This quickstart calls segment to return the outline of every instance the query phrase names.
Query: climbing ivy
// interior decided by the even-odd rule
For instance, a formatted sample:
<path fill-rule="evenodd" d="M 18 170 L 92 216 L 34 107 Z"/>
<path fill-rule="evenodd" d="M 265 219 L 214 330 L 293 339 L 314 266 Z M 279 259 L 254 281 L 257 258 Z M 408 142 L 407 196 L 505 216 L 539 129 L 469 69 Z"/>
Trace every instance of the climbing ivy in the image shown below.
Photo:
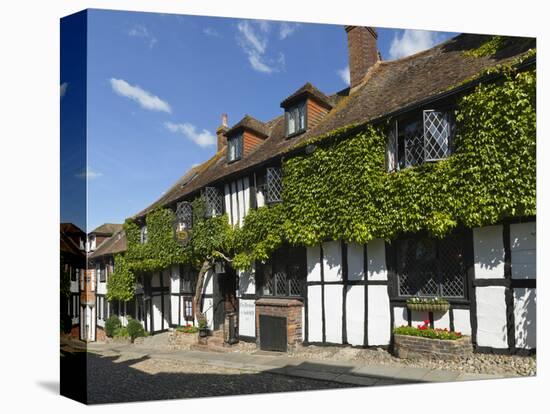
<path fill-rule="evenodd" d="M 174 240 L 172 230 L 174 214 L 170 209 L 157 209 L 147 215 L 148 242 L 140 245 L 140 229 L 134 221 L 126 221 L 125 227 L 128 243 L 127 253 L 115 256 L 115 272 L 109 280 L 109 298 L 127 300 L 132 296 L 136 273 L 159 270 L 176 263 L 187 263 L 198 269 L 204 261 L 219 257 L 232 261 L 232 266 L 238 269 L 248 269 L 256 261 L 265 261 L 283 243 L 311 246 L 329 240 L 365 243 L 375 238 L 391 240 L 403 233 L 425 231 L 436 237 L 442 237 L 460 224 L 470 227 L 494 224 L 507 217 L 531 216 L 536 214 L 536 125 L 535 100 L 536 70 L 519 72 L 507 66 L 499 69 L 502 76 L 498 82 L 478 85 L 473 92 L 459 99 L 456 114 L 456 152 L 448 159 L 390 173 L 386 172 L 384 162 L 386 135 L 383 126 L 352 125 L 306 142 L 304 146 L 314 144 L 316 150 L 289 156 L 283 163 L 283 203 L 250 211 L 241 227 L 231 227 L 226 215 L 204 219 L 204 208 L 199 197 L 193 202 L 194 222 L 191 240 L 183 247 Z"/>

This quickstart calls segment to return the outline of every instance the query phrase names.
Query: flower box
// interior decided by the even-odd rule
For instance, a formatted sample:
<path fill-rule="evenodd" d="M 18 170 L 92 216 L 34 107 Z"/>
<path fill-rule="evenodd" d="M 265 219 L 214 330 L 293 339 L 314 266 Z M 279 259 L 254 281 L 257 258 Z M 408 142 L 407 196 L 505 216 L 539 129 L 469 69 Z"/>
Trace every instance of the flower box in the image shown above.
<path fill-rule="evenodd" d="M 450 307 L 450 303 L 407 303 L 407 308 L 414 311 L 440 312 L 444 312 L 448 311 Z"/>

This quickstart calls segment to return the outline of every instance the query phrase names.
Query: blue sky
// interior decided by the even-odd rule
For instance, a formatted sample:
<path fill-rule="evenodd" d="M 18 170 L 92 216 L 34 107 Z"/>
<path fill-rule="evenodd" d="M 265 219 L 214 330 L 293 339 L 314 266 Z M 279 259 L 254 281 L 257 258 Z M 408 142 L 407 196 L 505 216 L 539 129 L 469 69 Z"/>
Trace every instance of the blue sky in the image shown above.
<path fill-rule="evenodd" d="M 92 10 L 88 12 L 87 123 L 87 166 L 75 179 L 88 180 L 88 231 L 105 222 L 121 222 L 153 202 L 189 168 L 209 158 L 215 151 L 215 132 L 223 112 L 228 113 L 230 125 L 237 123 L 246 113 L 265 121 L 281 114 L 280 102 L 308 80 L 327 94 L 346 88 L 348 80 L 346 35 L 342 25 L 305 24 L 145 13 Z M 452 33 L 379 29 L 378 45 L 384 60 L 399 58 L 430 47 L 456 34 Z M 70 98 L 72 86 L 62 75 L 62 107 Z"/>

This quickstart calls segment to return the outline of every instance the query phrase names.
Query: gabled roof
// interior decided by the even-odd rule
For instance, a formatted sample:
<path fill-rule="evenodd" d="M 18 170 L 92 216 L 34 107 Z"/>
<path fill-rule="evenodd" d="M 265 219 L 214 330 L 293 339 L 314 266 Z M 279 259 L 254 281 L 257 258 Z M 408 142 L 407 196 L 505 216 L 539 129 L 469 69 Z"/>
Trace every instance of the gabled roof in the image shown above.
<path fill-rule="evenodd" d="M 236 133 L 241 131 L 246 128 L 256 133 L 262 137 L 267 137 L 269 132 L 264 123 L 258 120 L 247 114 L 241 119 L 241 120 L 227 131 L 224 134 L 228 137 Z"/>
<path fill-rule="evenodd" d="M 106 240 L 93 252 L 89 256 L 90 259 L 98 258 L 103 256 L 112 255 L 126 251 L 127 247 L 127 241 L 126 237 L 125 232 L 121 229 Z"/>
<path fill-rule="evenodd" d="M 90 232 L 90 234 L 101 235 L 111 235 L 122 229 L 122 224 L 110 223 L 104 223 L 96 228 Z"/>
<path fill-rule="evenodd" d="M 441 95 L 456 88 L 484 70 L 513 60 L 531 48 L 535 47 L 535 39 L 527 42 L 525 38 L 507 38 L 504 47 L 493 56 L 474 57 L 465 52 L 477 48 L 493 37 L 485 35 L 461 34 L 432 48 L 402 59 L 376 63 L 367 73 L 361 84 L 352 90 L 348 88 L 327 97 L 335 103 L 332 109 L 316 126 L 297 136 L 288 140 L 285 135 L 284 116 L 278 116 L 264 124 L 268 137 L 250 153 L 238 163 L 225 163 L 225 148 L 218 152 L 205 166 L 195 179 L 184 186 L 174 186 L 164 194 L 162 198 L 133 217 L 141 217 L 156 207 L 167 205 L 196 192 L 205 186 L 217 183 L 231 176 L 244 173 L 274 160 L 298 145 L 314 137 L 320 136 L 342 127 L 378 119 L 402 109 Z"/>
<path fill-rule="evenodd" d="M 329 109 L 333 108 L 334 100 L 330 98 L 314 86 L 309 82 L 308 82 L 280 103 L 281 108 L 285 108 L 302 99 L 306 97 L 309 97 L 315 100 L 322 105 Z"/>

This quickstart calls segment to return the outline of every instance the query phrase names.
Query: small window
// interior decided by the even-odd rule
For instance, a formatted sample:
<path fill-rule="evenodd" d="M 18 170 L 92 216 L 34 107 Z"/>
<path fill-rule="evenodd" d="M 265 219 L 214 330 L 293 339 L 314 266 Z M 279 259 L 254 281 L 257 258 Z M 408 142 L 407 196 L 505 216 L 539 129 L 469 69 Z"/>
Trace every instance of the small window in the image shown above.
<path fill-rule="evenodd" d="M 259 266 L 258 273 L 260 281 L 259 286 L 259 296 L 293 297 L 303 297 L 305 289 L 305 277 L 306 273 L 305 252 L 303 248 L 294 247 L 292 248 L 282 248 L 277 250 L 273 255 L 271 259 Z"/>
<path fill-rule="evenodd" d="M 196 275 L 192 268 L 188 266 L 180 266 L 181 288 L 181 293 L 187 293 L 194 294 L 195 290 Z"/>
<path fill-rule="evenodd" d="M 445 112 L 430 110 L 424 110 L 421 117 L 411 118 L 404 120 L 395 121 L 390 128 L 386 150 L 386 167 L 388 171 L 398 170 L 419 165 L 425 162 L 437 161 L 448 157 L 451 153 L 452 135 L 453 126 L 449 112 Z"/>
<path fill-rule="evenodd" d="M 140 238 L 140 243 L 143 244 L 147 243 L 147 225 L 145 225 L 141 227 Z"/>
<path fill-rule="evenodd" d="M 194 317 L 193 312 L 193 305 L 192 298 L 190 297 L 184 297 L 183 300 L 183 316 L 185 320 L 185 321 L 190 322 L 188 321 L 193 321 Z"/>
<path fill-rule="evenodd" d="M 242 134 L 235 136 L 228 139 L 227 156 L 228 162 L 236 161 L 242 158 L 243 144 L 243 138 Z"/>
<path fill-rule="evenodd" d="M 75 281 L 77 280 L 77 274 L 76 269 L 75 269 L 71 266 L 69 266 L 70 280 L 74 282 Z"/>
<path fill-rule="evenodd" d="M 192 228 L 193 215 L 192 204 L 186 201 L 177 203 L 176 214 L 176 227 L 177 231 L 186 231 Z"/>
<path fill-rule="evenodd" d="M 98 274 L 100 283 L 101 282 L 106 282 L 106 269 L 105 265 L 101 264 L 103 265 L 99 265 L 99 269 Z"/>
<path fill-rule="evenodd" d="M 282 173 L 281 168 L 267 168 L 266 175 L 266 187 L 267 191 L 266 194 L 266 201 L 269 203 L 282 202 Z"/>
<path fill-rule="evenodd" d="M 286 124 L 286 128 L 287 136 L 291 136 L 302 132 L 306 130 L 305 107 L 305 101 L 299 104 L 288 108 L 285 113 Z"/>
<path fill-rule="evenodd" d="M 205 217 L 213 217 L 220 216 L 223 211 L 223 198 L 221 192 L 217 188 L 213 187 L 205 187 L 203 193 L 203 199 L 205 207 Z"/>

